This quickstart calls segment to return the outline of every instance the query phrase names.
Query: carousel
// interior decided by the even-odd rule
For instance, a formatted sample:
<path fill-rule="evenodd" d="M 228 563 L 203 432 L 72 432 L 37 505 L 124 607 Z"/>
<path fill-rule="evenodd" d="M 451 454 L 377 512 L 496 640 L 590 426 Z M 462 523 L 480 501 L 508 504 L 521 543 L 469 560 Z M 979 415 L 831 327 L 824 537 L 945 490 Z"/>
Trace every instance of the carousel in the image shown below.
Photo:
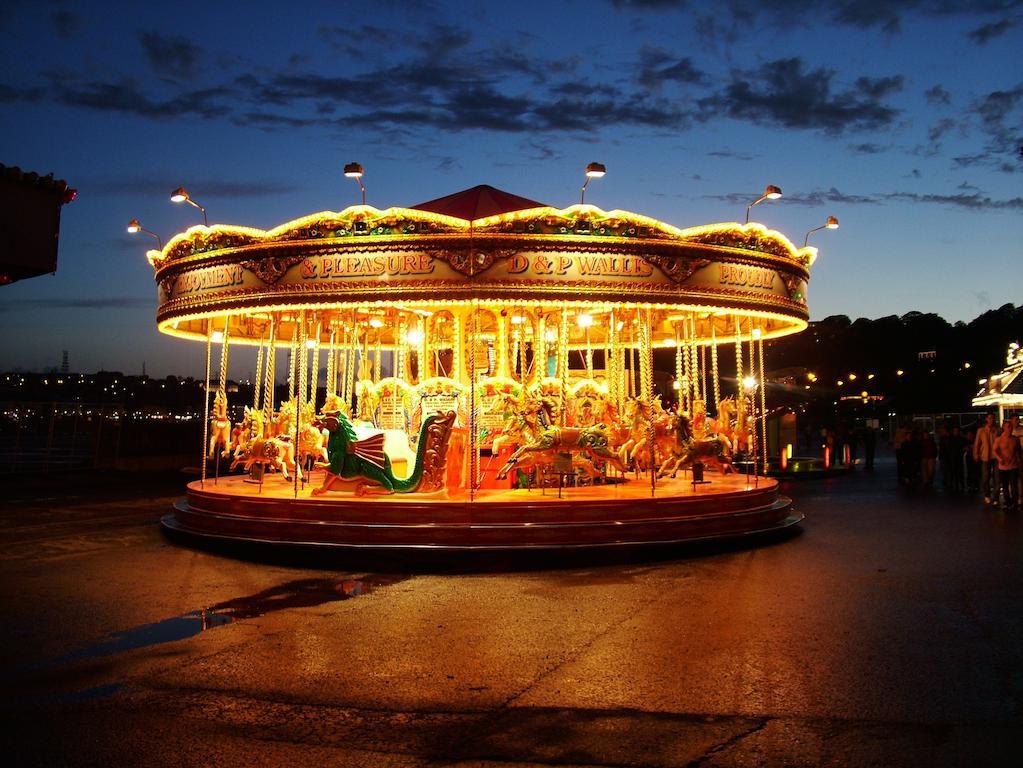
<path fill-rule="evenodd" d="M 208 416 L 204 426 L 202 475 L 162 523 L 169 529 L 205 537 L 372 548 L 512 549 L 629 545 L 737 535 L 783 528 L 802 519 L 766 473 L 764 342 L 807 327 L 806 285 L 816 252 L 756 223 L 726 223 L 683 229 L 634 213 L 579 204 L 561 210 L 485 186 L 407 208 L 359 206 L 307 216 L 267 231 L 227 225 L 195 226 L 147 254 L 159 289 L 158 329 L 205 349 Z M 230 354 L 254 347 L 257 373 L 252 400 L 232 424 L 225 390 Z M 675 360 L 670 384 L 652 367 L 656 349 Z M 734 357 L 735 379 L 718 376 L 723 356 Z"/>

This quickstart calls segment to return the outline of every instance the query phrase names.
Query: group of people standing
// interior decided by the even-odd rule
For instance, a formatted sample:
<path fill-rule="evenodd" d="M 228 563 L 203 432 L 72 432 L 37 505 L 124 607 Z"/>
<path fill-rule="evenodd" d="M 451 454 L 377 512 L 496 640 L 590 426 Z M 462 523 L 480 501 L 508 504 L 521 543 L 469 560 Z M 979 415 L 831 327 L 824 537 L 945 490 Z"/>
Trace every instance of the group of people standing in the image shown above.
<path fill-rule="evenodd" d="M 1023 493 L 1023 481 L 1020 470 L 1023 463 L 1023 429 L 1020 425 L 1019 416 L 1014 415 L 1004 421 L 1000 428 L 996 425 L 994 414 L 987 414 L 984 424 L 977 430 L 972 449 L 974 460 L 980 464 L 980 488 L 986 504 L 999 504 L 999 491 L 1003 508 L 1018 509 Z"/>
<path fill-rule="evenodd" d="M 940 473 L 941 485 L 947 493 L 981 492 L 986 504 L 998 504 L 1001 491 L 1001 503 L 1005 509 L 1018 508 L 1023 493 L 1021 471 L 1023 463 L 1023 433 L 1018 416 L 1012 416 L 998 427 L 993 414 L 988 414 L 982 426 L 963 429 L 959 425 L 946 424 L 939 427 L 936 434 L 919 427 L 901 426 L 894 437 L 899 483 L 926 489 L 934 486 L 936 472 Z"/>

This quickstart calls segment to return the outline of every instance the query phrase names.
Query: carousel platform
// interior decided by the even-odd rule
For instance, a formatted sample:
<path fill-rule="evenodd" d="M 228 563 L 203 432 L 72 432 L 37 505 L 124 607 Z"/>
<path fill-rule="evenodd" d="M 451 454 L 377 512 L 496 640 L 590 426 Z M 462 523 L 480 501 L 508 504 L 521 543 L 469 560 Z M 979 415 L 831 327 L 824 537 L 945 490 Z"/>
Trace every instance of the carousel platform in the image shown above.
<path fill-rule="evenodd" d="M 695 485 L 685 478 L 659 480 L 655 496 L 642 480 L 628 483 L 564 488 L 559 499 L 558 489 L 482 490 L 470 501 L 467 494 L 362 496 L 338 493 L 312 496 L 313 483 L 297 490 L 278 476 L 270 477 L 260 488 L 238 476 L 190 483 L 186 495 L 161 522 L 168 531 L 201 537 L 269 543 L 377 549 L 503 550 L 602 547 L 670 543 L 766 532 L 795 525 L 803 516 L 791 509 L 791 500 L 779 494 L 776 480 L 730 475 L 712 477 L 711 483 Z"/>

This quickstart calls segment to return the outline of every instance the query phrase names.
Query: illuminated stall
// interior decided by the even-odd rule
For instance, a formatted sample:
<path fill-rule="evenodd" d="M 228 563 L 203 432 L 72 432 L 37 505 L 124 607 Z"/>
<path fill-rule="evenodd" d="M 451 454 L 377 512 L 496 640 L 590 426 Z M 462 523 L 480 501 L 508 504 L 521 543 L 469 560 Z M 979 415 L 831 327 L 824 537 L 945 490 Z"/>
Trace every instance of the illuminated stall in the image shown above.
<path fill-rule="evenodd" d="M 980 381 L 981 389 L 972 401 L 973 407 L 987 409 L 996 407 L 998 411 L 998 424 L 1002 423 L 1006 417 L 1006 411 L 1023 411 L 1023 350 L 1018 342 L 1014 342 L 1009 345 L 1006 357 L 1006 365 L 1003 370 Z"/>
<path fill-rule="evenodd" d="M 159 290 L 158 329 L 205 346 L 208 379 L 219 365 L 220 390 L 210 393 L 203 451 L 228 457 L 235 472 L 194 481 L 164 525 L 198 535 L 347 546 L 482 548 L 589 546 L 684 540 L 773 529 L 801 519 L 766 474 L 763 342 L 807 327 L 806 287 L 816 248 L 794 246 L 785 236 L 756 224 L 729 223 L 681 229 L 644 216 L 582 204 L 559 210 L 485 186 L 412 207 L 381 210 L 365 205 L 311 215 L 266 231 L 226 225 L 195 226 L 148 254 Z M 242 424 L 229 423 L 224 390 L 230 351 L 255 346 L 259 380 Z M 678 408 L 667 408 L 654 388 L 653 349 L 673 349 Z M 739 375 L 726 386 L 717 370 L 723 355 L 734 356 Z M 290 381 L 288 399 L 274 398 L 276 379 Z M 736 455 L 749 459 L 750 474 L 731 471 Z"/>

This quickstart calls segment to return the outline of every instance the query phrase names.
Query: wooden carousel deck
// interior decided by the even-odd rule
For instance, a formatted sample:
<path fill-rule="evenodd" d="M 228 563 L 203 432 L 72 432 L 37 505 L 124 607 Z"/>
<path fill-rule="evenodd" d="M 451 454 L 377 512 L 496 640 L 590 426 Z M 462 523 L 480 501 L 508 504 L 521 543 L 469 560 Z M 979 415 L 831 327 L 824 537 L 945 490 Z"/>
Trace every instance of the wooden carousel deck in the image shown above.
<path fill-rule="evenodd" d="M 169 530 L 200 536 L 265 542 L 375 548 L 508 549 L 587 547 L 665 543 L 770 531 L 800 522 L 803 516 L 791 511 L 791 500 L 779 495 L 776 480 L 735 475 L 709 475 L 711 483 L 696 485 L 684 478 L 660 480 L 652 497 L 649 482 L 641 478 L 628 483 L 564 488 L 559 499 L 557 489 L 482 490 L 469 502 L 468 494 L 363 496 L 339 493 L 315 496 L 310 493 L 317 481 L 297 490 L 278 476 L 269 477 L 261 488 L 238 475 L 189 484 L 185 498 L 162 521 Z"/>

